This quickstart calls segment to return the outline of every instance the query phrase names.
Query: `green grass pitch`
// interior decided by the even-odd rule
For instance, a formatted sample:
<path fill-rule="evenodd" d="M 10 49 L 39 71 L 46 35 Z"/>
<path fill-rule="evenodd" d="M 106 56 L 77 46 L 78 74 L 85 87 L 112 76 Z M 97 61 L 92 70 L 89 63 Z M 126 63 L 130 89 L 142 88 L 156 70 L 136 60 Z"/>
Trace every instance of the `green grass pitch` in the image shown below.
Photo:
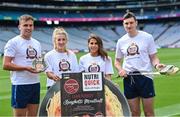
<path fill-rule="evenodd" d="M 177 74 L 172 76 L 167 76 L 159 75 L 155 76 L 154 81 L 155 85 L 156 95 L 154 105 L 155 105 L 156 115 L 163 115 L 170 114 L 170 116 L 176 116 L 180 115 L 180 73 Z M 0 58 L 0 65 L 1 63 L 0 72 L 0 116 L 12 116 L 12 110 L 10 102 L 11 98 L 11 84 L 9 76 L 9 72 L 7 71 L 2 70 L 2 58 Z M 162 63 L 168 64 L 172 64 L 177 66 L 180 67 L 180 48 L 171 49 L 167 49 L 163 48 L 165 49 L 159 49 L 158 51 L 158 55 Z M 44 73 L 42 73 L 40 74 L 41 84 L 41 100 L 42 100 L 46 93 L 46 77 Z M 122 79 L 120 78 L 115 78 L 116 75 L 117 77 L 117 73 L 115 69 L 114 68 L 115 73 L 113 76 L 113 82 L 118 83 L 119 86 L 121 91 L 123 92 L 123 88 Z M 114 64 L 114 52 L 109 52 L 109 56 L 111 56 Z M 86 54 L 84 53 L 79 53 L 77 54 L 78 60 L 81 55 Z M 169 111 L 170 112 L 166 112 L 166 109 L 166 108 L 170 108 L 167 111 Z"/>

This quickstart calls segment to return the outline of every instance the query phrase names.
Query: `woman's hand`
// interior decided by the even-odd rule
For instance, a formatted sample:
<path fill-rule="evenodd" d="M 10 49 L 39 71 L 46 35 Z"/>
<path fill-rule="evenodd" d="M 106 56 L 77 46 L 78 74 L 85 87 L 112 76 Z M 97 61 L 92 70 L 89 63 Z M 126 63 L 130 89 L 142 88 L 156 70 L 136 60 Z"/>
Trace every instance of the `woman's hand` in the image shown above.
<path fill-rule="evenodd" d="M 52 72 L 48 72 L 46 73 L 48 77 L 48 78 L 53 80 L 56 81 L 60 80 L 61 78 L 57 75 Z"/>

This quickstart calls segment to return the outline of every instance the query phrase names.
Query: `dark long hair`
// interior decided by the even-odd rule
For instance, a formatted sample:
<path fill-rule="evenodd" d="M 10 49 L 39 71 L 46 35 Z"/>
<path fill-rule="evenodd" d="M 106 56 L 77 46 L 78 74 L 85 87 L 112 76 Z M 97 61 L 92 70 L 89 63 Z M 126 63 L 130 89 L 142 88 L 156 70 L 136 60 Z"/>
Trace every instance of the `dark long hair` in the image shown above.
<path fill-rule="evenodd" d="M 88 43 L 89 43 L 91 39 L 95 39 L 97 42 L 99 48 L 98 51 L 98 55 L 100 55 L 103 59 L 104 60 L 108 59 L 108 55 L 106 51 L 104 50 L 103 45 L 102 39 L 98 36 L 94 34 L 90 34 L 88 39 Z"/>

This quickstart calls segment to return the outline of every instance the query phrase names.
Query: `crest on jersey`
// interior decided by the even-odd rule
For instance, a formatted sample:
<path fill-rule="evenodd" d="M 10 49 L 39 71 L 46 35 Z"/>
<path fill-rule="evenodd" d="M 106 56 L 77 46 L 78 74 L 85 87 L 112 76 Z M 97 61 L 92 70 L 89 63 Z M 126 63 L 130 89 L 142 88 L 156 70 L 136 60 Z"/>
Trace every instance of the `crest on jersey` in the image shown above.
<path fill-rule="evenodd" d="M 70 67 L 70 63 L 64 59 L 62 59 L 59 63 L 59 71 L 70 71 L 71 70 Z"/>
<path fill-rule="evenodd" d="M 100 70 L 100 66 L 98 65 L 99 64 L 93 63 L 88 67 L 88 71 L 91 72 L 99 72 Z"/>
<path fill-rule="evenodd" d="M 127 56 L 139 54 L 139 48 L 137 44 L 135 43 L 133 43 L 128 47 L 127 52 L 128 53 Z"/>
<path fill-rule="evenodd" d="M 30 46 L 26 49 L 26 53 L 27 57 L 25 58 L 29 59 L 28 58 L 32 59 L 37 58 L 37 51 L 31 46 Z"/>

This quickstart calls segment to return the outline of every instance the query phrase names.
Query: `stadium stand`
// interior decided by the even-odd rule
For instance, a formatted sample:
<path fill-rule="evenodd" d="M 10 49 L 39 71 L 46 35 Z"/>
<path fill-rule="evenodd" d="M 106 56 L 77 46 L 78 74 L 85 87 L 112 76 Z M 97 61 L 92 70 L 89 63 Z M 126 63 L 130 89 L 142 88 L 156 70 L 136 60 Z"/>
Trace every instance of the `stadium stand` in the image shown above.
<path fill-rule="evenodd" d="M 152 34 L 158 47 L 180 47 L 180 33 L 177 32 L 180 28 L 180 12 L 179 8 L 180 6 L 180 2 L 175 0 L 167 0 L 159 1 L 153 0 L 134 2 L 135 1 L 121 0 L 120 1 L 114 0 L 84 1 L 72 0 L 56 1 L 45 0 L 45 2 L 35 1 L 34 2 L 28 1 L 27 2 L 23 1 L 3 1 L 0 2 L 0 25 L 2 25 L 0 28 L 0 52 L 3 53 L 3 48 L 6 42 L 11 38 L 18 34 L 17 23 L 18 17 L 23 14 L 30 14 L 34 16 L 36 20 L 36 27 L 34 32 L 33 37 L 38 39 L 41 43 L 44 51 L 48 51 L 52 49 L 52 33 L 54 27 L 63 26 L 67 31 L 69 35 L 69 41 L 68 48 L 81 51 L 87 51 L 87 38 L 90 33 L 94 33 L 102 37 L 104 43 L 104 47 L 108 50 L 114 50 L 118 39 L 125 34 L 125 32 L 122 26 L 122 15 L 128 10 L 135 12 L 138 18 L 140 25 L 139 29 L 144 30 Z M 52 24 L 48 25 L 46 21 L 50 21 Z M 54 22 L 57 21 L 57 24 Z"/>

